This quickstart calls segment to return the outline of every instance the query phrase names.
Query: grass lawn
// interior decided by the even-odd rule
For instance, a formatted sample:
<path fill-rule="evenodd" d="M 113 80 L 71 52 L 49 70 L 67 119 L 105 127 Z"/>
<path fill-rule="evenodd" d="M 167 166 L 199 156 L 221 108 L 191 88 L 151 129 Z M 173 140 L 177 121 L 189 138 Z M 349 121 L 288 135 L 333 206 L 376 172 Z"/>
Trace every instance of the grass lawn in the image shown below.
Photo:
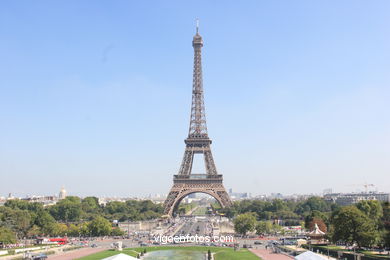
<path fill-rule="evenodd" d="M 129 250 L 123 250 L 122 252 L 111 250 L 106 250 L 108 251 L 104 251 L 87 256 L 78 259 L 87 260 L 94 260 L 101 259 L 115 255 L 121 253 L 129 255 L 135 257 L 137 256 L 137 253 L 133 252 Z"/>
<path fill-rule="evenodd" d="M 213 252 L 216 260 L 259 260 L 259 257 L 258 257 L 246 249 L 241 249 L 235 252 L 232 248 L 220 247 L 215 247 L 193 246 L 186 247 L 178 246 L 161 246 L 157 247 L 145 247 L 148 252 L 152 251 L 161 250 L 180 250 L 197 251 L 201 251 L 206 253 L 209 249 Z M 121 252 L 110 250 L 105 251 L 94 254 L 84 257 L 77 259 L 80 260 L 96 260 L 111 256 Z M 134 251 L 140 252 L 144 250 L 144 248 L 126 248 L 120 253 L 124 253 L 136 257 L 137 254 Z"/>
<path fill-rule="evenodd" d="M 198 207 L 193 213 L 192 211 L 192 215 L 206 215 L 207 211 L 207 208 L 205 207 Z"/>
<path fill-rule="evenodd" d="M 319 247 L 331 250 L 344 251 L 348 251 L 348 250 L 342 247 L 334 245 L 329 245 L 327 246 L 319 246 Z"/>
<path fill-rule="evenodd" d="M 377 257 L 379 258 L 390 259 L 390 256 L 386 254 L 381 254 L 377 252 L 369 251 L 363 251 L 359 252 L 362 253 L 366 255 L 371 256 Z"/>
<path fill-rule="evenodd" d="M 214 258 L 216 260 L 253 260 L 257 259 L 255 260 L 261 259 L 255 255 L 251 252 L 246 249 L 240 249 L 239 251 L 235 251 L 232 249 L 230 250 L 223 250 L 215 253 Z"/>

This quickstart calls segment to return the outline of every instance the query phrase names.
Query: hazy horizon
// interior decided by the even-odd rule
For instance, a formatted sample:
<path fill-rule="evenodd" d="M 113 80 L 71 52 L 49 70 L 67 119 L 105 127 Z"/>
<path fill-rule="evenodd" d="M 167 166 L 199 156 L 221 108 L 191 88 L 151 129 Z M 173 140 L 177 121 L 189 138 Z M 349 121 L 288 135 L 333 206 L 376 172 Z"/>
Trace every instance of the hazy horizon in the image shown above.
<path fill-rule="evenodd" d="M 319 194 L 328 187 L 338 192 L 364 190 L 363 184 L 374 184 L 379 191 L 390 192 L 390 154 L 390 30 L 389 1 L 336 1 L 316 2 L 308 1 L 248 2 L 238 4 L 224 1 L 201 1 L 186 3 L 179 1 L 134 2 L 124 1 L 4 1 L 0 10 L 0 155 L 0 197 L 11 193 L 17 196 L 57 194 L 63 185 L 70 194 L 81 196 L 89 195 L 126 197 L 135 195 L 166 194 L 171 187 L 173 175 L 178 172 L 184 151 L 190 116 L 193 52 L 191 43 L 195 30 L 195 19 L 200 18 L 200 32 L 204 41 L 202 55 L 206 113 L 209 136 L 214 141 L 211 147 L 218 172 L 223 175 L 225 188 L 254 194 Z"/>
<path fill-rule="evenodd" d="M 160 198 L 165 197 L 169 192 L 157 193 L 153 193 L 125 194 L 121 196 L 114 193 L 110 194 L 98 194 L 88 193 L 90 194 L 83 193 L 79 194 L 75 193 L 71 190 L 67 190 L 65 186 L 60 188 L 65 188 L 66 194 L 68 196 L 76 196 L 82 198 L 88 197 L 111 198 Z M 274 197 L 279 194 L 285 197 L 298 196 L 322 196 L 325 189 L 315 193 L 291 193 L 289 194 L 277 192 L 253 194 L 254 193 L 248 192 L 252 198 L 264 196 L 270 197 Z M 36 193 L 16 194 L 12 193 L 4 194 L 0 194 L 0 198 L 6 198 L 10 195 L 14 198 L 24 198 L 32 196 L 58 196 L 60 189 L 51 193 Z M 359 188 L 351 189 L 350 187 L 343 190 L 332 190 L 332 193 L 354 193 L 387 192 L 389 191 L 384 191 L 373 188 L 364 188 L 364 183 L 362 186 L 363 188 Z M 247 191 L 237 190 L 233 189 L 233 193 L 244 193 Z M 198 193 L 197 192 L 197 196 L 207 196 L 206 194 Z M 230 187 L 225 187 L 229 193 Z"/>

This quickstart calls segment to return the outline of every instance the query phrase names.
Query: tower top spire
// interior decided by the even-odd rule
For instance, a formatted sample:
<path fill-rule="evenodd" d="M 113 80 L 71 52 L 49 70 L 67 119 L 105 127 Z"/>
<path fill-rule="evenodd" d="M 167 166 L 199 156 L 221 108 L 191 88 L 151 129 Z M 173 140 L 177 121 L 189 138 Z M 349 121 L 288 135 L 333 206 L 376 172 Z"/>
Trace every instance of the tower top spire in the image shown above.
<path fill-rule="evenodd" d="M 194 47 L 202 47 L 203 45 L 203 41 L 201 35 L 199 33 L 199 19 L 196 19 L 196 33 L 193 38 L 193 42 L 192 42 Z"/>
<path fill-rule="evenodd" d="M 196 30 L 196 34 L 193 38 L 192 44 L 194 49 L 194 56 L 193 79 L 192 104 L 191 109 L 191 113 L 189 133 L 189 138 L 193 138 L 208 139 L 205 110 L 203 90 L 202 68 L 201 55 L 201 49 L 203 45 L 203 41 L 201 37 L 198 32 L 199 28 L 199 21 L 197 18 Z"/>

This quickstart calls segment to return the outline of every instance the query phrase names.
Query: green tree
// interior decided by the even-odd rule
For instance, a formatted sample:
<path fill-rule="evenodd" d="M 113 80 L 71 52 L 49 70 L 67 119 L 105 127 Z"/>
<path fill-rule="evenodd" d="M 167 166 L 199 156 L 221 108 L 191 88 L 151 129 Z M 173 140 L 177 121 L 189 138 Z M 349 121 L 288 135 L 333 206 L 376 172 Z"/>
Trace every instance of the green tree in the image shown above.
<path fill-rule="evenodd" d="M 34 223 L 39 227 L 43 229 L 49 225 L 55 222 L 55 220 L 48 212 L 44 210 L 41 210 L 37 212 Z"/>
<path fill-rule="evenodd" d="M 68 231 L 68 228 L 66 224 L 62 223 L 56 223 L 57 225 L 57 236 L 63 236 L 67 235 Z"/>
<path fill-rule="evenodd" d="M 28 230 L 27 235 L 27 237 L 32 238 L 32 237 L 36 237 L 42 234 L 42 231 L 39 226 L 35 225 L 34 225 Z"/>
<path fill-rule="evenodd" d="M 94 197 L 85 197 L 81 202 L 82 208 L 84 212 L 89 213 L 95 213 L 99 211 L 100 210 L 99 201 L 98 203 L 98 198 Z"/>
<path fill-rule="evenodd" d="M 384 230 L 382 236 L 382 244 L 387 247 L 390 247 L 390 204 L 389 202 L 385 202 L 383 205 L 383 210 L 382 223 Z"/>
<path fill-rule="evenodd" d="M 111 232 L 112 226 L 110 222 L 106 219 L 100 216 L 98 216 L 92 220 L 88 225 L 88 229 L 89 231 L 92 236 L 102 236 L 109 235 Z"/>
<path fill-rule="evenodd" d="M 55 219 L 45 210 L 41 210 L 37 212 L 36 217 L 34 222 L 36 226 L 38 226 L 43 234 L 46 235 L 55 236 L 60 235 L 61 231 L 60 231 Z"/>
<path fill-rule="evenodd" d="M 0 244 L 4 244 L 5 245 L 9 244 L 13 244 L 17 242 L 16 236 L 14 232 L 10 229 L 5 227 L 0 227 Z"/>
<path fill-rule="evenodd" d="M 329 222 L 331 212 L 321 212 L 317 210 L 313 210 L 310 214 L 305 216 L 305 228 L 310 230 L 311 228 L 311 226 L 310 226 L 314 219 L 321 219 L 327 227 L 330 223 Z M 322 231 L 324 230 L 322 229 L 321 229 Z"/>
<path fill-rule="evenodd" d="M 104 209 L 104 211 L 110 214 L 121 213 L 125 213 L 128 211 L 128 207 L 126 203 L 125 202 L 113 201 L 107 203 Z"/>
<path fill-rule="evenodd" d="M 287 211 L 289 210 L 286 202 L 282 200 L 278 199 L 276 199 L 272 201 L 272 206 L 268 209 L 274 212 L 283 211 Z"/>
<path fill-rule="evenodd" d="M 182 206 L 180 206 L 177 212 L 179 215 L 184 215 L 186 212 L 186 208 Z"/>
<path fill-rule="evenodd" d="M 7 207 L 14 209 L 27 210 L 29 207 L 29 202 L 24 200 L 14 199 L 10 199 L 5 202 L 4 206 Z"/>
<path fill-rule="evenodd" d="M 112 201 L 106 204 L 102 211 L 105 217 L 110 220 L 118 220 L 122 221 L 133 220 L 142 220 L 158 218 L 163 214 L 163 210 L 162 205 L 156 204 L 148 200 L 142 201 L 129 200 L 125 202 Z"/>
<path fill-rule="evenodd" d="M 10 199 L 12 200 L 7 200 L 4 206 L 12 209 L 27 210 L 31 212 L 36 212 L 43 209 L 43 207 L 42 203 L 34 202 L 32 203 L 24 200 L 14 199 Z"/>
<path fill-rule="evenodd" d="M 80 236 L 88 236 L 90 231 L 89 230 L 89 222 L 83 222 L 77 225 L 77 226 L 79 233 Z"/>
<path fill-rule="evenodd" d="M 312 211 L 327 212 L 331 211 L 331 203 L 327 202 L 322 198 L 318 197 L 311 197 L 306 200 L 299 203 L 296 208 L 295 212 L 301 215 L 307 215 L 311 213 Z"/>
<path fill-rule="evenodd" d="M 114 236 L 123 236 L 125 234 L 124 230 L 123 232 L 120 228 L 113 228 L 111 231 L 111 235 Z"/>
<path fill-rule="evenodd" d="M 42 230 L 43 235 L 50 236 L 58 236 L 60 233 L 59 227 L 57 222 L 52 222 L 54 223 L 50 223 L 46 224 Z"/>
<path fill-rule="evenodd" d="M 13 209 L 9 207 L 2 207 L 0 211 L 0 225 L 8 228 L 15 232 L 19 238 L 22 238 L 26 236 L 29 229 L 31 228 L 32 224 L 32 219 L 31 215 L 28 210 Z"/>
<path fill-rule="evenodd" d="M 336 211 L 332 217 L 333 230 L 332 239 L 335 242 L 342 241 L 350 245 L 357 244 L 360 249 L 363 246 L 370 247 L 374 245 L 378 238 L 379 233 L 373 220 L 368 217 L 361 211 L 354 206 L 346 206 Z"/>
<path fill-rule="evenodd" d="M 83 214 L 83 212 L 81 206 L 81 202 L 79 198 L 74 196 L 70 196 L 60 201 L 55 205 L 50 208 L 50 214 L 57 220 L 59 220 L 67 222 L 72 222 L 79 221 Z"/>
<path fill-rule="evenodd" d="M 78 227 L 79 226 L 77 226 L 74 224 L 70 224 L 68 227 L 68 236 L 76 237 L 80 235 L 80 231 Z"/>
<path fill-rule="evenodd" d="M 390 247 L 390 231 L 387 230 L 384 234 L 383 239 L 383 243 L 386 247 Z"/>
<path fill-rule="evenodd" d="M 271 233 L 272 229 L 272 223 L 269 221 L 259 221 L 256 226 L 256 232 L 258 235 L 269 234 Z"/>
<path fill-rule="evenodd" d="M 356 207 L 364 213 L 372 220 L 379 224 L 379 222 L 383 215 L 383 210 L 380 202 L 376 200 L 362 200 L 356 204 Z"/>
<path fill-rule="evenodd" d="M 235 233 L 236 232 L 245 236 L 248 232 L 254 231 L 256 226 L 256 218 L 253 213 L 245 213 L 240 215 L 239 215 L 233 220 Z"/>

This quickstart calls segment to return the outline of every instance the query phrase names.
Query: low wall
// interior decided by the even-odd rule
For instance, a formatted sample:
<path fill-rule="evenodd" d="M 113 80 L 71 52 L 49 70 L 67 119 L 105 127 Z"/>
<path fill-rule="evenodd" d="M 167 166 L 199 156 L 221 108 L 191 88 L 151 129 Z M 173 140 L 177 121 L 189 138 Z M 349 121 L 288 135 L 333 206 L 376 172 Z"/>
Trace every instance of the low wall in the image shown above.
<path fill-rule="evenodd" d="M 46 248 L 47 247 L 32 247 L 28 248 L 25 248 L 15 249 L 15 254 L 28 251 L 33 251 Z"/>
<path fill-rule="evenodd" d="M 219 230 L 220 234 L 224 234 L 226 233 L 230 234 L 234 233 L 234 227 L 232 223 L 230 222 L 220 222 L 219 225 Z"/>

